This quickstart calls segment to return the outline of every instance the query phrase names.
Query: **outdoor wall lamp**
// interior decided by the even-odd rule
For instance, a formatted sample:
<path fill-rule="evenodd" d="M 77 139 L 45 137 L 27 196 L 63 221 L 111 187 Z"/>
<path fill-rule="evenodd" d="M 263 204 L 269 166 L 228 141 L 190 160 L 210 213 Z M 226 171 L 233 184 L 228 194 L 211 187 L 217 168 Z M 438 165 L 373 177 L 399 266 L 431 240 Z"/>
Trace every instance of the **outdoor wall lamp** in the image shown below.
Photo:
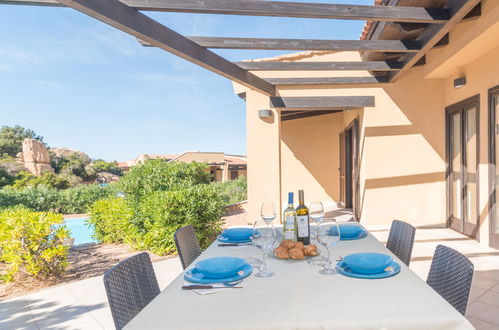
<path fill-rule="evenodd" d="M 263 109 L 258 111 L 258 116 L 261 118 L 271 118 L 273 115 L 272 111 L 269 109 Z"/>
<path fill-rule="evenodd" d="M 465 86 L 466 84 L 466 77 L 461 77 L 454 80 L 454 88 L 461 88 Z"/>

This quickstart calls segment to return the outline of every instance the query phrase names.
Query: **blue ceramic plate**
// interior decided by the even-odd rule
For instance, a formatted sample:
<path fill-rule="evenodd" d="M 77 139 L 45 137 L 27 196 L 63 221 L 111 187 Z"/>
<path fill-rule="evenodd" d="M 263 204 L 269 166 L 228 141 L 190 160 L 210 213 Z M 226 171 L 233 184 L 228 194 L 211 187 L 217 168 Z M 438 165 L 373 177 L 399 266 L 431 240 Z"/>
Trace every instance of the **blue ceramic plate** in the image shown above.
<path fill-rule="evenodd" d="M 230 228 L 225 230 L 224 230 L 221 235 L 226 238 L 232 240 L 249 240 L 252 235 L 254 231 L 253 228 Z"/>
<path fill-rule="evenodd" d="M 251 239 L 240 240 L 236 240 L 230 239 L 224 236 L 223 237 L 221 233 L 217 238 L 220 242 L 227 243 L 250 243 L 252 242 Z"/>
<path fill-rule="evenodd" d="M 364 279 L 381 279 L 390 277 L 395 275 L 399 273 L 401 269 L 400 265 L 394 261 L 388 266 L 384 272 L 376 274 L 361 274 L 355 273 L 346 265 L 344 261 L 337 262 L 336 270 L 341 274 L 350 277 Z"/>
<path fill-rule="evenodd" d="M 253 268 L 250 264 L 244 264 L 240 271 L 235 275 L 230 277 L 217 279 L 208 278 L 200 272 L 194 267 L 187 271 L 184 275 L 184 279 L 189 282 L 194 283 L 210 284 L 215 283 L 222 283 L 233 282 L 238 281 L 249 276 L 252 272 Z"/>
<path fill-rule="evenodd" d="M 208 278 L 218 279 L 230 277 L 236 275 L 237 273 L 243 266 L 246 263 L 244 259 L 233 257 L 215 257 L 202 260 L 196 263 L 195 267 L 197 271 L 201 273 Z"/>
<path fill-rule="evenodd" d="M 365 252 L 367 253 L 358 253 L 352 254 L 345 256 L 343 260 L 346 265 L 354 272 L 360 274 L 376 274 L 384 272 L 385 268 L 389 266 L 393 262 L 393 258 L 389 255 L 377 253 Z"/>
<path fill-rule="evenodd" d="M 361 225 L 357 224 L 341 224 L 339 225 L 340 229 L 340 240 L 353 240 L 360 239 L 366 237 L 368 233 L 367 232 Z M 336 231 L 335 227 L 331 227 L 329 231 L 330 232 L 336 233 Z"/>

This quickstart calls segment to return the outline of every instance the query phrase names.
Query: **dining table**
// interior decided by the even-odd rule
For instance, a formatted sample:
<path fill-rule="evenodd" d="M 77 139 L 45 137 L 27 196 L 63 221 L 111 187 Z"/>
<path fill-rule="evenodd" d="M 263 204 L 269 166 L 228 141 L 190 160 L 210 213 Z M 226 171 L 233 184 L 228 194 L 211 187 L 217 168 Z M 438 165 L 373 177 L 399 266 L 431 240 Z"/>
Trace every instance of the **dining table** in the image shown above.
<path fill-rule="evenodd" d="M 401 266 L 401 271 L 396 276 L 380 279 L 363 279 L 348 277 L 341 274 L 325 275 L 319 274 L 320 267 L 309 264 L 306 260 L 290 260 L 267 258 L 268 269 L 276 273 L 273 277 L 261 278 L 250 275 L 241 284 L 242 288 L 220 290 L 215 293 L 202 295 L 190 290 L 183 290 L 185 271 L 172 282 L 126 325 L 125 329 L 285 329 L 415 329 L 432 330 L 475 329 L 468 320 L 415 273 L 404 264 L 369 232 L 367 237 L 355 240 L 339 241 L 332 251 L 335 259 L 357 252 L 375 252 L 391 255 Z M 225 256 L 245 258 L 262 258 L 262 252 L 254 246 L 221 247 L 216 240 L 185 270 L 191 269 L 199 261 L 207 258 Z M 326 248 L 313 241 L 321 250 L 322 255 L 328 256 Z"/>

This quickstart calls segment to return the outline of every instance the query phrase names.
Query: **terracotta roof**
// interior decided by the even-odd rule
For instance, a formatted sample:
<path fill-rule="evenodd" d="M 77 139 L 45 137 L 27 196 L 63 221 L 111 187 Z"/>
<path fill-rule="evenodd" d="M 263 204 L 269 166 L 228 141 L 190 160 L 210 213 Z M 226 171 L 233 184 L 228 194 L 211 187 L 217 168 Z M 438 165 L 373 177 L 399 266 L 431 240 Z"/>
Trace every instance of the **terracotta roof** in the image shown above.
<path fill-rule="evenodd" d="M 122 162 L 117 162 L 117 165 L 120 167 L 129 167 L 129 165 L 127 161 L 120 161 Z"/>
<path fill-rule="evenodd" d="M 367 39 L 367 38 L 374 23 L 373 21 L 366 21 L 363 28 L 361 32 L 360 39 L 363 40 Z M 374 4 L 379 6 L 383 4 L 383 0 L 374 0 Z"/>
<path fill-rule="evenodd" d="M 225 161 L 229 163 L 229 165 L 247 165 L 247 161 L 246 157 L 242 156 L 226 155 L 225 154 L 224 159 Z"/>

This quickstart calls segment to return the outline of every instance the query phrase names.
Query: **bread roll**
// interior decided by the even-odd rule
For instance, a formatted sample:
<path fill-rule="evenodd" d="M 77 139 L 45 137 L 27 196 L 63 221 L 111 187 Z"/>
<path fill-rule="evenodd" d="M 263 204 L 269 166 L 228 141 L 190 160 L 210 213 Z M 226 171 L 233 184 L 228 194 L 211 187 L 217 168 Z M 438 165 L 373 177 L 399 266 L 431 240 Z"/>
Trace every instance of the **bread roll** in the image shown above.
<path fill-rule="evenodd" d="M 311 244 L 309 245 L 305 245 L 303 249 L 304 254 L 307 256 L 313 256 L 317 255 L 317 247 L 315 245 Z"/>
<path fill-rule="evenodd" d="M 282 247 L 287 248 L 285 249 L 290 249 L 294 248 L 296 242 L 295 242 L 291 240 L 283 240 L 280 245 Z"/>
<path fill-rule="evenodd" d="M 274 251 L 274 255 L 278 258 L 285 259 L 289 259 L 289 253 L 287 248 L 280 246 L 281 247 L 277 247 Z"/>
<path fill-rule="evenodd" d="M 292 259 L 297 260 L 301 260 L 305 258 L 304 254 L 302 250 L 298 248 L 293 248 L 289 250 L 289 257 Z"/>
<path fill-rule="evenodd" d="M 294 248 L 297 248 L 303 251 L 304 244 L 301 242 L 294 242 Z"/>

